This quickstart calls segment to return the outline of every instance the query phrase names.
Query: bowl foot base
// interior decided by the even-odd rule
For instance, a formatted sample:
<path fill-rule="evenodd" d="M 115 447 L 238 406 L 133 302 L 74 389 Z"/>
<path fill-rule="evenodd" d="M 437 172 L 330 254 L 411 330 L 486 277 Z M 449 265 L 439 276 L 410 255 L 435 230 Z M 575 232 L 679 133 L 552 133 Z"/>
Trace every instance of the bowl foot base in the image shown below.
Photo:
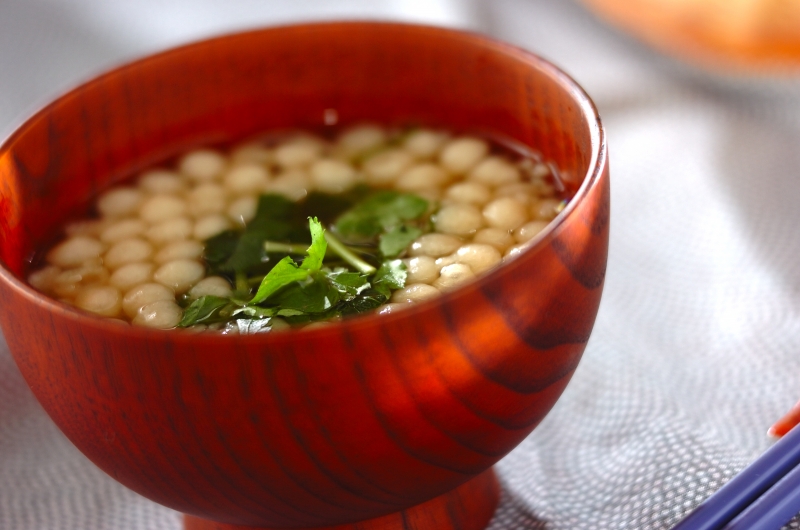
<path fill-rule="evenodd" d="M 412 528 L 416 530 L 483 530 L 490 520 L 498 504 L 500 489 L 494 472 L 491 468 L 455 489 L 421 504 L 409 508 L 403 511 L 356 523 L 313 528 L 309 530 L 402 530 Z M 243 526 L 220 523 L 184 515 L 184 530 L 255 530 L 262 527 Z"/>

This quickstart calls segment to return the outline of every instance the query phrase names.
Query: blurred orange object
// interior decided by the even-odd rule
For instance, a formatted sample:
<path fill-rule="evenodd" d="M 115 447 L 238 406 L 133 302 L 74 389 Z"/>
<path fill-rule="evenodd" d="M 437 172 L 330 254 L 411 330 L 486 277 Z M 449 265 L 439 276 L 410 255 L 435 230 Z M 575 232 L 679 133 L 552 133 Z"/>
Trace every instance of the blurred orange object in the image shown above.
<path fill-rule="evenodd" d="M 582 0 L 605 20 L 663 51 L 705 68 L 733 73 L 787 76 L 800 74 L 800 0 Z"/>
<path fill-rule="evenodd" d="M 783 436 L 800 423 L 800 400 L 792 407 L 793 408 L 777 421 L 768 431 L 768 435 L 779 438 Z"/>

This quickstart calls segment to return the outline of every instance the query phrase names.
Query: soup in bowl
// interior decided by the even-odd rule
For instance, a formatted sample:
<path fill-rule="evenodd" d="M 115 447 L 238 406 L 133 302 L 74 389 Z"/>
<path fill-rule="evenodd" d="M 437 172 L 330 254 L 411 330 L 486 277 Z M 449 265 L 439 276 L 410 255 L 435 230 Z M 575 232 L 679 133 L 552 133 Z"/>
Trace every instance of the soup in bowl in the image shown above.
<path fill-rule="evenodd" d="M 588 341 L 602 292 L 608 246 L 609 190 L 605 137 L 593 103 L 568 76 L 535 55 L 479 35 L 431 27 L 383 23 L 354 22 L 278 27 L 217 38 L 168 51 L 113 70 L 64 95 L 23 124 L 0 148 L 0 325 L 22 374 L 51 418 L 82 452 L 116 480 L 152 500 L 186 513 L 186 528 L 320 528 L 358 524 L 360 528 L 402 528 L 411 519 L 420 528 L 483 528 L 495 509 L 499 491 L 490 467 L 523 440 L 551 409 L 572 376 Z M 382 131 L 400 131 L 391 149 L 405 144 L 411 131 L 445 131 L 450 140 L 479 139 L 525 155 L 505 163 L 548 168 L 547 184 L 569 199 L 528 239 L 517 228 L 486 226 L 517 208 L 507 201 L 492 210 L 473 208 L 483 216 L 455 238 L 469 246 L 482 228 L 496 228 L 515 240 L 492 265 L 456 285 L 432 287 L 438 294 L 407 303 L 399 286 L 385 297 L 397 310 L 377 306 L 318 325 L 304 321 L 275 333 L 228 333 L 198 321 L 199 329 L 176 330 L 177 318 L 157 327 L 135 321 L 152 302 L 130 309 L 134 326 L 116 319 L 125 312 L 122 304 L 100 311 L 77 295 L 60 295 L 33 279 L 42 266 L 71 267 L 73 262 L 56 251 L 84 219 L 102 220 L 104 196 L 138 185 L 155 166 L 180 173 L 187 154 L 213 150 L 233 156 L 266 132 L 296 131 L 332 142 L 326 157 L 336 160 L 336 136 L 363 129 L 365 122 Z M 447 190 L 431 196 L 423 188 L 402 191 L 424 201 L 431 220 L 414 226 L 424 232 L 430 224 L 446 226 Z M 259 301 L 257 285 L 231 303 L 254 304 L 260 320 L 299 317 L 277 313 L 274 292 Z M 93 259 L 114 275 L 124 264 L 99 232 L 84 238 L 100 242 Z M 474 183 L 473 168 L 449 169 L 441 149 L 418 163 L 442 163 L 448 178 Z M 185 320 L 198 274 L 171 301 Z M 391 256 L 408 275 L 417 238 Z M 349 158 L 355 175 L 367 174 L 368 156 Z M 151 207 L 140 223 L 179 218 L 167 209 L 162 220 Z M 271 159 L 265 167 L 278 178 L 287 168 Z M 311 248 L 293 263 L 297 270 L 313 260 Z M 209 268 L 208 245 L 194 263 Z M 199 217 L 186 216 L 196 240 Z M 299 197 L 279 188 L 277 193 L 295 204 Z M 165 272 L 150 283 L 165 286 Z M 255 141 L 267 152 L 277 144 Z M 338 237 L 335 223 L 323 229 Z M 521 184 L 531 184 L 537 169 Z M 235 289 L 235 273 L 226 280 Z"/>

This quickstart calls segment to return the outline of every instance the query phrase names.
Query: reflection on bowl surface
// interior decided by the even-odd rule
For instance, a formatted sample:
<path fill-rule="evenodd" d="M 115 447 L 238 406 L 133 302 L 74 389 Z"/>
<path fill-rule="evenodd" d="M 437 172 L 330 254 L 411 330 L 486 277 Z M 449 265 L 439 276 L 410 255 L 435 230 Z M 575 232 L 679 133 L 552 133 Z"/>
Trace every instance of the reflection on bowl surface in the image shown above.
<path fill-rule="evenodd" d="M 429 27 L 374 23 L 336 23 L 275 28 L 223 37 L 169 51 L 117 69 L 65 95 L 28 121 L 0 149 L 0 323 L 19 368 L 45 409 L 76 446 L 112 477 L 144 496 L 188 514 L 187 528 L 225 528 L 206 521 L 274 528 L 314 528 L 376 519 L 360 528 L 400 528 L 410 516 L 424 528 L 482 528 L 496 506 L 497 486 L 487 469 L 526 437 L 555 403 L 575 370 L 593 326 L 602 290 L 607 253 L 609 189 L 604 136 L 593 105 L 568 77 L 532 54 L 477 35 Z M 358 318 L 311 331 L 242 336 L 195 334 L 133 328 L 86 315 L 35 292 L 22 281 L 31 251 L 48 241 L 67 217 L 81 214 L 88 196 L 148 166 L 194 146 L 236 141 L 267 129 L 321 127 L 334 108 L 341 122 L 417 123 L 498 134 L 537 149 L 579 189 L 571 203 L 527 251 L 469 285 L 399 313 Z"/>

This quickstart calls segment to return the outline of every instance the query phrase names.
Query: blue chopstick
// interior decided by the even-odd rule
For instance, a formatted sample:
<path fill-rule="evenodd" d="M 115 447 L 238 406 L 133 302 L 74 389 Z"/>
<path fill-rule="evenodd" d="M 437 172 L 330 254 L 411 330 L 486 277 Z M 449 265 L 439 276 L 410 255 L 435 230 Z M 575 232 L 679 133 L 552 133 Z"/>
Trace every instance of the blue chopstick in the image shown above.
<path fill-rule="evenodd" d="M 777 482 L 800 464 L 800 428 L 795 427 L 766 451 L 756 460 L 722 487 L 673 528 L 673 530 L 720 530 Z M 751 530 L 753 527 L 736 527 Z"/>
<path fill-rule="evenodd" d="M 724 530 L 778 530 L 794 516 L 800 512 L 800 467 L 795 467 L 772 487 L 746 508 L 724 527 Z"/>

